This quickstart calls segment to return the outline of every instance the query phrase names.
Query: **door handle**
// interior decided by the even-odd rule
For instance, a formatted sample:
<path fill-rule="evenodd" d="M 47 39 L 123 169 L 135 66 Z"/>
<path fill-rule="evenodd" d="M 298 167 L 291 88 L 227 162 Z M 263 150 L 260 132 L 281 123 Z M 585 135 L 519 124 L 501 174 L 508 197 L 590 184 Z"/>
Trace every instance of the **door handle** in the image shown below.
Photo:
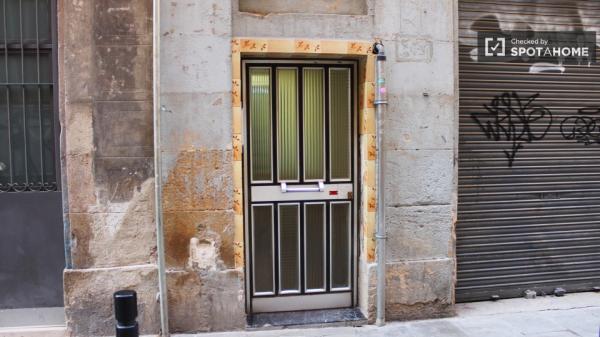
<path fill-rule="evenodd" d="M 318 181 L 318 186 L 312 187 L 288 187 L 286 182 L 281 182 L 281 189 L 282 193 L 293 192 L 322 192 L 326 189 L 325 188 L 323 181 Z"/>

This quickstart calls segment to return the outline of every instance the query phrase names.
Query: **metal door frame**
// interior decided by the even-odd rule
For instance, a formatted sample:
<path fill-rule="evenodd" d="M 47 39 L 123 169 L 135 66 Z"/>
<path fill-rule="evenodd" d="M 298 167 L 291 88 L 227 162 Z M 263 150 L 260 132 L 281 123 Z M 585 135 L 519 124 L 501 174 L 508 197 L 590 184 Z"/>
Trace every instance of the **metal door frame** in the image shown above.
<path fill-rule="evenodd" d="M 248 314 L 253 313 L 252 296 L 253 283 L 252 278 L 252 248 L 249 213 L 251 191 L 249 174 L 250 170 L 250 165 L 247 142 L 248 142 L 249 114 L 247 108 L 247 93 L 249 86 L 249 82 L 247 78 L 248 69 L 250 65 L 279 66 L 321 66 L 326 65 L 331 66 L 342 65 L 350 68 L 351 82 L 351 133 L 352 137 L 351 142 L 352 146 L 351 157 L 351 176 L 353 188 L 353 197 L 351 203 L 352 226 L 351 231 L 351 262 L 350 271 L 351 293 L 351 306 L 355 307 L 358 303 L 358 261 L 359 229 L 358 222 L 360 191 L 359 171 L 360 167 L 359 162 L 358 103 L 358 60 L 334 60 L 320 59 L 316 60 L 308 59 L 256 58 L 250 58 L 241 59 L 242 91 L 242 122 L 243 128 L 242 132 L 243 146 L 242 157 L 243 166 L 244 206 L 243 210 L 244 222 L 244 244 L 245 262 L 244 266 L 245 282 L 245 307 Z M 300 296 L 304 296 L 308 299 L 317 300 L 322 293 L 303 293 L 302 286 Z M 291 185 L 296 184 L 315 183 L 311 181 L 303 182 L 305 174 L 301 174 L 298 183 L 288 183 Z M 325 156 L 325 166 L 330 158 L 326 145 Z M 325 181 L 330 181 L 333 185 L 338 181 L 330 180 L 327 171 Z M 272 172 L 273 179 L 277 181 L 277 172 Z M 302 134 L 298 133 L 299 142 L 303 142 Z M 316 202 L 309 199 L 301 201 L 307 203 Z M 271 88 L 271 94 L 276 93 L 276 88 Z M 298 212 L 303 213 L 305 208 L 300 207 Z M 276 130 L 271 136 L 276 140 Z M 328 85 L 325 89 L 328 96 L 329 89 Z M 329 216 L 328 207 L 324 215 Z M 299 156 L 303 156 L 303 152 L 299 151 Z M 292 201 L 280 201 L 284 204 Z M 273 296 L 285 299 L 285 296 Z M 298 101 L 303 98 L 299 94 Z M 277 76 L 273 72 L 270 76 Z M 328 124 L 326 119 L 325 128 Z M 325 139 L 327 145 L 329 140 Z M 273 204 L 274 208 L 279 206 Z M 303 113 L 299 109 L 299 114 Z M 276 152 L 271 155 L 276 156 Z M 306 242 L 301 242 L 302 246 Z M 278 260 L 274 260 L 275 265 Z M 299 69 L 299 73 L 303 70 Z"/>

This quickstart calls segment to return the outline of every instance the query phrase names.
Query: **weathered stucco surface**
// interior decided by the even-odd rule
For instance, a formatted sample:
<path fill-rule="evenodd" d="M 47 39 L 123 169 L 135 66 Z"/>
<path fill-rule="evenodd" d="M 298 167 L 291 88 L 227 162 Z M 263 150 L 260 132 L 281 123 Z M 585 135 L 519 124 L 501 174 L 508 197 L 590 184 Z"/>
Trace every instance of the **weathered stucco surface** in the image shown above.
<path fill-rule="evenodd" d="M 285 13 L 306 13 L 329 14 L 367 14 L 367 0 L 348 0 L 342 1 L 320 0 L 312 0 L 309 6 L 304 2 L 293 0 L 239 0 L 239 8 L 240 12 L 246 12 L 256 14 Z"/>
<path fill-rule="evenodd" d="M 455 214 L 456 87 L 454 0 L 365 0 L 366 10 L 357 14 L 275 13 L 257 15 L 238 11 L 238 1 L 209 1 L 175 0 L 162 2 L 161 61 L 162 144 L 163 200 L 170 320 L 173 332 L 208 331 L 241 329 L 245 326 L 243 257 L 240 251 L 244 236 L 236 224 L 242 223 L 241 180 L 242 127 L 240 103 L 239 51 L 232 60 L 232 36 L 255 40 L 289 38 L 294 52 L 305 53 L 323 40 L 332 51 L 341 46 L 332 40 L 352 41 L 382 39 L 386 47 L 389 106 L 385 122 L 386 182 L 385 190 L 388 231 L 387 317 L 395 320 L 450 314 L 454 288 L 453 226 Z M 73 268 L 65 273 L 65 302 L 69 328 L 73 335 L 107 335 L 112 333 L 110 295 L 121 286 L 138 290 L 145 313 L 139 319 L 144 333 L 158 332 L 155 227 L 153 215 L 151 5 L 149 0 L 59 1 L 60 71 L 63 170 L 67 176 L 69 214 Z M 372 321 L 375 307 L 374 216 L 377 205 L 374 175 L 361 175 L 362 185 L 359 272 L 359 305 Z M 373 82 L 361 88 L 360 156 L 365 165 L 362 172 L 374 172 L 376 154 L 374 133 Z M 361 59 L 362 72 L 372 72 L 373 62 Z M 312 41 L 295 47 L 295 41 Z"/>
<path fill-rule="evenodd" d="M 165 110 L 162 120 L 163 170 L 164 179 L 163 202 L 171 332 L 211 331 L 240 329 L 245 326 L 243 268 L 236 268 L 234 252 L 234 175 L 231 114 L 232 98 L 231 67 L 231 1 L 207 1 L 175 0 L 162 2 L 161 47 L 161 104 Z"/>
<path fill-rule="evenodd" d="M 243 283 L 243 272 L 233 269 L 221 271 L 210 268 L 199 268 L 201 269 L 169 272 L 167 276 L 169 292 L 170 327 L 173 332 L 198 332 L 240 329 L 245 326 Z"/>
<path fill-rule="evenodd" d="M 293 38 L 365 40 L 371 40 L 373 36 L 374 10 L 377 0 L 365 0 L 366 8 L 366 14 L 338 15 L 332 13 L 340 10 L 329 9 L 330 14 L 325 14 L 318 10 L 319 5 L 309 10 L 306 2 L 301 5 L 305 8 L 302 13 L 297 13 L 290 9 L 279 9 L 280 13 L 272 12 L 260 14 L 241 12 L 237 1 L 233 1 L 234 6 L 233 33 L 235 37 L 249 37 L 260 38 L 264 37 L 281 38 Z M 359 10 L 363 13 L 364 9 Z M 321 3 L 324 1 L 316 1 Z"/>
<path fill-rule="evenodd" d="M 138 320 L 141 334 L 150 334 L 157 333 L 160 327 L 159 308 L 156 303 L 157 277 L 157 269 L 152 265 L 105 268 L 73 269 L 65 271 L 65 297 L 65 308 L 69 330 L 71 336 L 107 336 L 114 335 L 115 324 L 112 295 L 115 291 L 123 289 L 135 289 L 137 293 L 138 307 Z"/>
<path fill-rule="evenodd" d="M 63 169 L 66 173 L 68 192 L 68 218 L 70 225 L 70 250 L 72 266 L 64 272 L 65 308 L 69 332 L 74 336 L 111 335 L 114 331 L 112 292 L 121 289 L 137 290 L 140 308 L 139 324 L 143 333 L 157 333 L 159 328 L 157 303 L 156 246 L 154 215 L 154 192 L 152 154 L 152 42 L 151 0 L 120 0 L 110 1 L 85 1 L 59 1 L 59 82 L 61 90 L 62 156 Z"/>

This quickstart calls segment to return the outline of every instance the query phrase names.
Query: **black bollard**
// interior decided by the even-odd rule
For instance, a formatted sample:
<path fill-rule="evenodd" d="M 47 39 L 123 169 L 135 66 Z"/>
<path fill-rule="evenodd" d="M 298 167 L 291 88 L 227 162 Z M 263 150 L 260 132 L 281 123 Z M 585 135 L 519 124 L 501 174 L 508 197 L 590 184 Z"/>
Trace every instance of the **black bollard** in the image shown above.
<path fill-rule="evenodd" d="M 139 337 L 139 331 L 138 324 L 136 320 L 137 316 L 137 296 L 135 291 L 131 290 L 121 290 L 114 293 L 113 297 L 114 299 L 114 303 L 115 317 L 117 322 L 116 325 L 116 337 Z"/>

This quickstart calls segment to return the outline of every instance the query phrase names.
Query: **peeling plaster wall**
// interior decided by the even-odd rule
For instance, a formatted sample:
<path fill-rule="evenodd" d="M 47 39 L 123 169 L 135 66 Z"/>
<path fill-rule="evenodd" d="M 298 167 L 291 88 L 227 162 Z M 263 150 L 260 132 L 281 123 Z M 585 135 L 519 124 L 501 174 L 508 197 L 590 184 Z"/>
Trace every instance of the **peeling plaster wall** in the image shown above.
<path fill-rule="evenodd" d="M 137 290 L 141 312 L 139 320 L 142 333 L 156 333 L 159 327 L 158 308 L 156 301 L 157 285 L 155 243 L 152 126 L 152 2 L 148 0 L 86 0 L 88 1 L 58 1 L 59 43 L 59 74 L 62 135 L 61 154 L 68 190 L 68 220 L 70 224 L 70 233 L 72 268 L 64 271 L 65 307 L 69 331 L 72 336 L 111 335 L 114 331 L 112 293 L 119 289 L 128 288 Z"/>
<path fill-rule="evenodd" d="M 231 1 L 174 0 L 161 2 L 161 104 L 165 109 L 162 120 L 163 177 L 164 181 L 163 202 L 171 332 L 188 332 L 242 329 L 245 325 L 243 268 L 236 268 L 234 252 L 234 186 L 232 133 L 231 32 Z"/>

